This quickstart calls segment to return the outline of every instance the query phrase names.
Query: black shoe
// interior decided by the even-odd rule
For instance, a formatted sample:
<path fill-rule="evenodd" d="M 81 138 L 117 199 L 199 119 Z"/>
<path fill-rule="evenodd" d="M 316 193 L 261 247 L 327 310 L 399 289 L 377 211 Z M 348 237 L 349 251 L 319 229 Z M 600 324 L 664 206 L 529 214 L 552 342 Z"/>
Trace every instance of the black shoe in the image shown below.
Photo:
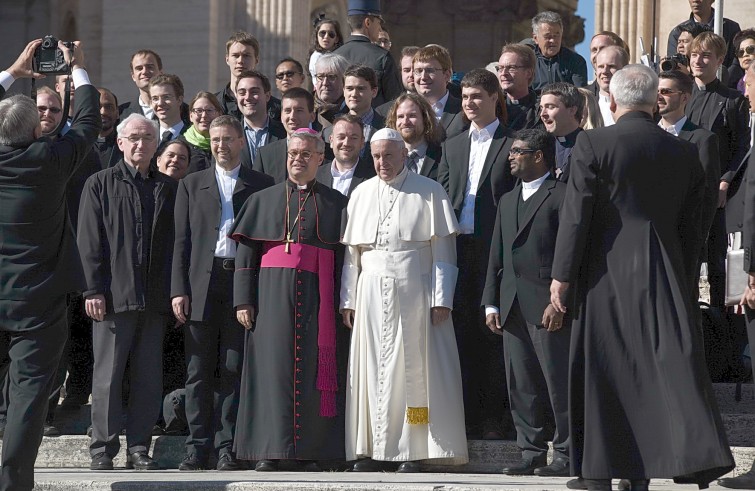
<path fill-rule="evenodd" d="M 719 485 L 727 488 L 738 489 L 755 489 L 755 471 L 751 470 L 751 471 L 740 475 L 736 477 L 725 478 L 717 480 Z"/>
<path fill-rule="evenodd" d="M 408 461 L 400 464 L 396 471 L 398 473 L 417 473 L 421 471 L 419 463 L 412 461 Z"/>
<path fill-rule="evenodd" d="M 259 460 L 255 467 L 255 471 L 260 472 L 271 472 L 278 471 L 278 464 L 276 461 L 268 460 Z"/>
<path fill-rule="evenodd" d="M 195 471 L 204 470 L 208 467 L 206 461 L 199 459 L 196 455 L 192 454 L 188 454 L 178 466 L 179 471 Z"/>
<path fill-rule="evenodd" d="M 535 469 L 543 467 L 544 462 L 538 461 L 532 461 L 522 460 L 517 463 L 503 468 L 501 473 L 508 475 L 533 475 L 535 470 Z"/>
<path fill-rule="evenodd" d="M 566 477 L 570 475 L 570 467 L 569 460 L 562 457 L 560 457 L 553 460 L 551 464 L 543 467 L 539 467 L 534 470 L 535 475 L 543 477 Z"/>
<path fill-rule="evenodd" d="M 316 461 L 303 461 L 301 462 L 300 463 L 300 467 L 301 471 L 306 472 L 322 472 L 322 470 L 319 465 Z"/>
<path fill-rule="evenodd" d="M 46 423 L 43 428 L 43 436 L 50 437 L 57 437 L 61 436 L 61 432 L 54 426 Z"/>
<path fill-rule="evenodd" d="M 611 479 L 582 479 L 586 483 L 588 491 L 611 491 Z"/>
<path fill-rule="evenodd" d="M 354 472 L 380 472 L 384 470 L 384 464 L 369 458 L 364 459 L 360 459 L 353 465 L 352 470 Z"/>
<path fill-rule="evenodd" d="M 164 431 L 162 427 L 161 426 L 156 424 L 156 425 L 153 426 L 152 432 L 152 436 L 160 436 L 164 435 Z"/>
<path fill-rule="evenodd" d="M 127 455 L 125 466 L 126 469 L 147 470 L 158 470 L 159 468 L 158 463 L 148 455 L 147 451 L 140 451 Z"/>
<path fill-rule="evenodd" d="M 216 470 L 221 471 L 235 471 L 242 470 L 241 466 L 237 460 L 229 452 L 221 453 L 218 459 Z"/>
<path fill-rule="evenodd" d="M 90 464 L 90 470 L 97 470 L 95 471 L 104 470 L 113 470 L 113 462 L 111 457 L 105 452 L 101 452 L 92 457 L 92 460 Z"/>
<path fill-rule="evenodd" d="M 583 478 L 579 477 L 574 479 L 569 480 L 566 484 L 567 488 L 571 489 L 580 490 L 588 490 L 587 485 Z"/>

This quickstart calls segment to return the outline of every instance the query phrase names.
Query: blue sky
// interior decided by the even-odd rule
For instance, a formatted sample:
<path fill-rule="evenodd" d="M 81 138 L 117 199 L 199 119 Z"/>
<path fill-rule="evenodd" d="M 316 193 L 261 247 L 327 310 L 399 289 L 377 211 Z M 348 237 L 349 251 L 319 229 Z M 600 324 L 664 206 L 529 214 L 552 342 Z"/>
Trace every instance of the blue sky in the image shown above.
<path fill-rule="evenodd" d="M 594 31 L 594 8 L 595 4 L 594 0 L 579 0 L 576 14 L 586 19 L 585 24 L 585 40 L 575 47 L 576 51 L 588 61 L 588 81 L 594 78 L 592 66 L 589 62 L 589 43 Z"/>

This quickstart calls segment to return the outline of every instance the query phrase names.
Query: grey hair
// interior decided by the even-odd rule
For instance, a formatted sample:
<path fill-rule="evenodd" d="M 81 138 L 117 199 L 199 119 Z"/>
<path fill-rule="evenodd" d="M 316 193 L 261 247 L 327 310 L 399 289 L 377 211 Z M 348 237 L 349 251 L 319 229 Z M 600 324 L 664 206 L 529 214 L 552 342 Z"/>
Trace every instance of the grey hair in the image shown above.
<path fill-rule="evenodd" d="M 325 72 L 328 73 L 338 73 L 342 79 L 345 72 L 350 65 L 350 63 L 346 58 L 341 55 L 333 53 L 324 53 L 317 61 L 315 67 L 315 73 Z"/>
<path fill-rule="evenodd" d="M 40 119 L 38 110 L 35 102 L 30 97 L 23 95 L 15 95 L 0 101 L 0 145 L 15 146 L 27 146 L 35 140 L 34 133 L 36 129 L 40 124 Z"/>
<path fill-rule="evenodd" d="M 652 106 L 656 103 L 659 80 L 655 72 L 650 68 L 640 64 L 630 64 L 615 73 L 610 82 L 609 91 L 618 106 L 631 109 L 646 106 Z"/>
<path fill-rule="evenodd" d="M 304 129 L 307 131 L 303 131 L 297 130 L 288 138 L 292 139 L 296 138 L 305 141 L 313 141 L 316 146 L 316 151 L 319 153 L 323 153 L 325 149 L 325 142 L 318 133 L 311 130 Z"/>
<path fill-rule="evenodd" d="M 559 26 L 563 29 L 563 25 L 561 16 L 557 13 L 552 11 L 545 11 L 537 14 L 532 20 L 532 29 L 533 33 L 538 33 L 540 24 L 546 23 L 547 24 L 555 24 Z"/>
<path fill-rule="evenodd" d="M 117 136 L 122 138 L 128 124 L 133 121 L 139 121 L 147 123 L 152 126 L 154 130 L 156 135 L 157 135 L 159 127 L 157 121 L 152 120 L 140 114 L 136 113 L 132 113 L 118 124 L 117 129 Z"/>

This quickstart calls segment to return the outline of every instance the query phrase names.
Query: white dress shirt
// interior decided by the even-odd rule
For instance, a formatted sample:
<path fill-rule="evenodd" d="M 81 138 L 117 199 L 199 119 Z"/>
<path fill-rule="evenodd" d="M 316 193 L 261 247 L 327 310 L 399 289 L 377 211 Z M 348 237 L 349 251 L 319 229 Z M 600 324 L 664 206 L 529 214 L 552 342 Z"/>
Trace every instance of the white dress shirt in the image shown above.
<path fill-rule="evenodd" d="M 447 91 L 444 96 L 431 106 L 436 115 L 436 119 L 439 121 L 443 114 L 444 109 L 449 97 L 449 92 Z"/>
<path fill-rule="evenodd" d="M 610 96 L 605 96 L 600 92 L 598 95 L 598 103 L 601 113 L 602 118 L 605 126 L 610 126 L 615 124 L 610 108 Z"/>
<path fill-rule="evenodd" d="M 337 169 L 335 158 L 331 164 L 331 173 L 333 180 L 332 188 L 338 191 L 345 196 L 348 196 L 348 194 L 352 179 L 354 174 L 357 163 L 349 169 L 343 172 L 342 172 Z"/>
<path fill-rule="evenodd" d="M 687 120 L 687 116 L 681 116 L 683 117 L 672 126 L 666 126 L 664 121 L 662 118 L 657 125 L 667 132 L 673 135 L 678 137 L 681 130 Z"/>
<path fill-rule="evenodd" d="M 470 140 L 470 148 L 468 177 L 465 190 L 465 194 L 459 221 L 460 229 L 462 234 L 474 234 L 474 213 L 476 196 L 483 167 L 486 158 L 492 141 L 492 138 L 499 125 L 498 119 L 494 119 L 494 121 L 484 128 L 477 130 L 476 126 L 473 122 L 469 130 Z"/>
<path fill-rule="evenodd" d="M 549 171 L 541 177 L 535 180 L 528 182 L 522 182 L 522 197 L 523 201 L 528 200 L 531 196 L 535 194 L 540 187 L 549 176 Z M 485 314 L 486 316 L 492 313 L 499 314 L 500 312 L 499 308 L 495 306 L 491 305 L 485 305 Z M 502 318 L 501 322 L 503 323 L 506 320 Z"/>
<path fill-rule="evenodd" d="M 154 111 L 149 103 L 145 104 L 141 99 L 141 97 L 140 96 L 137 100 L 145 117 L 149 119 L 155 119 L 155 115 Z"/>
<path fill-rule="evenodd" d="M 166 128 L 160 125 L 160 132 L 161 144 L 162 142 L 162 134 L 166 131 L 171 131 L 172 135 L 171 141 L 176 139 L 177 137 L 181 135 L 181 131 L 184 126 L 184 122 L 180 119 L 179 122 L 171 127 Z"/>
<path fill-rule="evenodd" d="M 234 214 L 232 198 L 236 183 L 238 179 L 241 164 L 237 165 L 234 169 L 227 171 L 216 164 L 215 168 L 216 180 L 220 194 L 221 206 L 221 216 L 218 228 L 218 234 L 215 251 L 215 257 L 224 258 L 235 258 L 236 252 L 236 242 L 228 237 L 234 221 Z"/>

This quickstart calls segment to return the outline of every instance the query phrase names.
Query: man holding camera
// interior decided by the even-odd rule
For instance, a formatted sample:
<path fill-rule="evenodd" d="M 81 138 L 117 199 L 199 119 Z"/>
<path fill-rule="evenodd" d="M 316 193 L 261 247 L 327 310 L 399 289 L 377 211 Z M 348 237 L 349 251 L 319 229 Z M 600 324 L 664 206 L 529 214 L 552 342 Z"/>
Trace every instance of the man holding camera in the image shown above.
<path fill-rule="evenodd" d="M 0 166 L 4 169 L 0 181 L 0 274 L 0 353 L 7 353 L 11 361 L 9 370 L 10 396 L 0 475 L 0 490 L 31 490 L 34 485 L 33 468 L 40 442 L 52 377 L 58 364 L 67 336 L 66 313 L 66 295 L 83 287 L 81 268 L 66 206 L 66 185 L 85 153 L 91 149 L 99 131 L 98 92 L 90 83 L 84 67 L 84 55 L 77 42 L 71 49 L 59 43 L 77 88 L 75 112 L 70 131 L 56 140 L 42 139 L 39 114 L 35 102 L 26 96 L 16 95 L 0 102 Z M 42 78 L 32 67 L 32 58 L 43 40 L 39 39 L 29 43 L 14 64 L 0 75 L 0 98 L 16 78 Z"/>

